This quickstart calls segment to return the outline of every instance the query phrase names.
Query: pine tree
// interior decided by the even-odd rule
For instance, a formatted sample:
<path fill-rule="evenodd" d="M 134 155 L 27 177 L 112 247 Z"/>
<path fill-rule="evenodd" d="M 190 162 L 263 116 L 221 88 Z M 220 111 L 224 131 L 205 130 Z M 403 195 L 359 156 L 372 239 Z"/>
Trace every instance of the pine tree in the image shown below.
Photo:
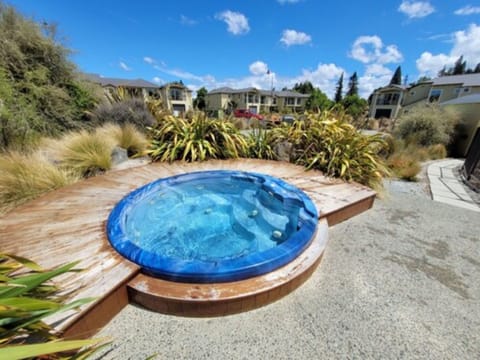
<path fill-rule="evenodd" d="M 454 65 L 452 75 L 456 75 L 465 74 L 466 70 L 466 61 L 463 61 L 463 55 L 461 55 L 457 60 Z"/>
<path fill-rule="evenodd" d="M 342 101 L 343 82 L 344 76 L 344 74 L 343 71 L 337 83 L 336 90 L 334 98 L 335 103 L 338 103 Z"/>
<path fill-rule="evenodd" d="M 473 72 L 476 73 L 480 73 L 480 63 L 478 63 L 474 69 Z"/>
<path fill-rule="evenodd" d="M 350 96 L 357 95 L 358 97 L 358 77 L 356 72 L 354 72 L 352 76 L 349 79 L 349 87 L 346 96 Z"/>
<path fill-rule="evenodd" d="M 390 85 L 401 85 L 402 81 L 401 66 L 398 66 L 395 71 L 390 81 Z"/>

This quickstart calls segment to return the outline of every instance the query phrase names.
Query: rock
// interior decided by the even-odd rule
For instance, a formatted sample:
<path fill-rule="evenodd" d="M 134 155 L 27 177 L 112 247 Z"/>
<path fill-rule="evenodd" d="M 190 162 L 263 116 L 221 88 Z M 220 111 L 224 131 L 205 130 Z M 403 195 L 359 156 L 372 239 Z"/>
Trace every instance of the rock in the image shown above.
<path fill-rule="evenodd" d="M 128 157 L 127 150 L 116 146 L 112 151 L 111 155 L 112 165 L 113 166 L 119 164 L 128 160 Z"/>
<path fill-rule="evenodd" d="M 292 149 L 292 144 L 286 141 L 284 141 L 275 145 L 274 150 L 276 154 L 279 161 L 284 161 L 289 162 Z"/>

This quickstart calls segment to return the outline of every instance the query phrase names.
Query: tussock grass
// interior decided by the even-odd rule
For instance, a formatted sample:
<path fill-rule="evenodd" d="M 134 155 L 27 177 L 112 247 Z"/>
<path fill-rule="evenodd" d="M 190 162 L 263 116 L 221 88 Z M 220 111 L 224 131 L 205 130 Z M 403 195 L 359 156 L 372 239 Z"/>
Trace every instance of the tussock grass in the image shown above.
<path fill-rule="evenodd" d="M 14 207 L 39 196 L 42 194 L 80 180 L 78 176 L 70 171 L 58 168 L 39 153 L 35 153 L 26 155 L 16 152 L 12 152 L 0 155 L 0 213 L 8 211 Z"/>
<path fill-rule="evenodd" d="M 446 158 L 447 156 L 447 152 L 446 147 L 442 144 L 436 144 L 428 147 L 427 149 L 430 159 L 434 160 Z"/>
<path fill-rule="evenodd" d="M 96 132 L 92 133 L 84 131 L 67 134 L 63 139 L 59 151 L 61 165 L 67 169 L 71 169 L 80 175 L 85 177 L 92 176 L 110 169 L 112 165 L 111 156 L 112 151 L 115 145 L 111 138 L 103 136 Z"/>
<path fill-rule="evenodd" d="M 419 161 L 417 157 L 413 154 L 404 151 L 402 152 L 398 152 L 394 154 L 388 159 L 387 164 L 393 172 L 395 176 L 401 179 L 409 181 L 415 181 L 418 179 L 416 177 L 421 170 L 421 166 Z"/>
<path fill-rule="evenodd" d="M 130 124 L 126 124 L 122 126 L 110 123 L 103 126 L 95 131 L 100 136 L 111 139 L 115 145 L 127 150 L 128 156 L 133 156 L 138 154 L 142 154 L 146 149 L 148 145 L 148 142 L 145 135 L 137 129 L 134 125 Z"/>

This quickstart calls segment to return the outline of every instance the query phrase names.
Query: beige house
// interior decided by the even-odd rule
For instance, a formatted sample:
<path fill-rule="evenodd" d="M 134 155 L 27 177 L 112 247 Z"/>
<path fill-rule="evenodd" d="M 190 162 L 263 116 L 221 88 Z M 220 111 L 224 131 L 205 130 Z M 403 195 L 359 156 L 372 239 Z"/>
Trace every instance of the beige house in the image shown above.
<path fill-rule="evenodd" d="M 180 115 L 188 111 L 193 109 L 192 90 L 188 89 L 183 83 L 179 82 L 174 82 L 163 85 L 160 88 L 161 97 L 165 104 L 166 109 L 172 112 L 176 116 Z"/>
<path fill-rule="evenodd" d="M 263 113 L 275 111 L 301 112 L 305 109 L 306 102 L 310 95 L 307 95 L 292 91 L 272 91 L 257 89 L 252 87 L 243 89 L 234 89 L 227 87 L 222 87 L 209 92 L 206 97 L 206 111 L 213 112 L 223 111 L 228 113 L 236 109 L 245 109 L 255 113 Z"/>
<path fill-rule="evenodd" d="M 441 105 L 451 100 L 470 95 L 480 93 L 480 73 L 472 74 L 445 76 L 422 82 L 409 87 L 394 85 L 389 85 L 385 87 L 377 89 L 373 94 L 370 103 L 369 116 L 373 118 L 385 118 L 394 119 L 400 115 L 403 111 L 408 111 L 408 109 L 419 104 L 429 102 L 437 102 Z"/>
<path fill-rule="evenodd" d="M 111 94 L 115 92 L 120 88 L 127 92 L 127 94 L 133 97 L 144 97 L 142 98 L 160 96 L 159 86 L 153 83 L 146 81 L 142 79 L 128 79 L 114 78 L 102 77 L 96 74 L 84 74 L 85 79 L 94 83 L 98 84 L 103 87 L 104 91 Z"/>

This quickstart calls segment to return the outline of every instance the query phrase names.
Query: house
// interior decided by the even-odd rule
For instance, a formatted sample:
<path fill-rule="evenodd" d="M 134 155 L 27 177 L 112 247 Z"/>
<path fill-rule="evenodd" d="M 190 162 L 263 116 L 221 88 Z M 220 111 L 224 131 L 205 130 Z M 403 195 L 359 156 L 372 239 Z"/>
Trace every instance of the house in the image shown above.
<path fill-rule="evenodd" d="M 399 85 L 388 85 L 388 86 L 378 89 L 374 92 L 371 101 L 371 105 L 369 111 L 369 117 L 374 118 L 387 118 L 392 119 L 396 118 L 399 114 L 405 94 L 405 86 Z"/>
<path fill-rule="evenodd" d="M 234 109 L 246 109 L 253 113 L 259 113 L 285 111 L 294 113 L 303 111 L 305 107 L 309 95 L 301 94 L 297 92 L 286 90 L 282 91 L 266 90 L 257 89 L 253 87 L 241 89 L 234 89 L 227 87 L 224 87 L 212 90 L 206 95 L 206 110 L 210 112 L 219 112 L 223 111 L 229 113 Z"/>
<path fill-rule="evenodd" d="M 177 116 L 193 109 L 192 90 L 188 89 L 182 82 L 171 82 L 160 87 L 161 98 L 164 102 L 166 109 L 172 112 L 176 116 Z"/>

